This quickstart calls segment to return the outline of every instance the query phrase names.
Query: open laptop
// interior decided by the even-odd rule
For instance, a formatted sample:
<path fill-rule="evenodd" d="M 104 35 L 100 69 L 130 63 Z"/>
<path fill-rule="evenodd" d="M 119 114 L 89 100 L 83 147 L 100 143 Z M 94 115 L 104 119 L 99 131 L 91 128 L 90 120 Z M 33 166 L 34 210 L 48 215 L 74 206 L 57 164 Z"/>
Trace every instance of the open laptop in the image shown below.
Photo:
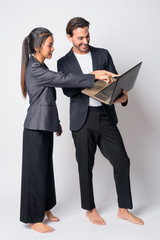
<path fill-rule="evenodd" d="M 109 105 L 112 105 L 117 98 L 121 96 L 122 92 L 122 90 L 125 90 L 127 92 L 133 88 L 135 82 L 141 66 L 142 64 L 142 62 L 141 62 L 135 66 L 120 76 L 115 78 L 114 79 L 113 83 L 109 84 L 106 84 L 106 82 L 100 80 L 96 81 L 93 88 L 87 88 L 81 91 L 83 93 L 97 100 Z"/>

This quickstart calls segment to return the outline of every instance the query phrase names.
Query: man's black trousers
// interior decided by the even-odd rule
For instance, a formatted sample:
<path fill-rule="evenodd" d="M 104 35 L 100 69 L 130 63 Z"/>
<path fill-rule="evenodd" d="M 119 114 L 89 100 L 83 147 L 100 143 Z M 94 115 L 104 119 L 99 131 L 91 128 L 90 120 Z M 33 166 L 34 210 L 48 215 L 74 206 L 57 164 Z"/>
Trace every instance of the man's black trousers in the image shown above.
<path fill-rule="evenodd" d="M 107 158 L 113 167 L 114 177 L 118 199 L 118 206 L 121 208 L 132 209 L 132 199 L 131 195 L 129 174 L 130 162 L 125 149 L 122 138 L 118 129 L 115 125 L 111 123 L 109 119 L 103 109 L 103 107 L 89 107 L 87 119 L 85 123 L 81 129 L 77 131 L 72 131 L 74 142 L 76 149 L 76 157 L 78 164 L 79 176 L 80 182 L 81 200 L 82 208 L 87 210 L 91 210 L 95 207 L 93 191 L 92 176 L 92 171 L 94 164 L 94 158 L 97 145 L 105 158 Z"/>

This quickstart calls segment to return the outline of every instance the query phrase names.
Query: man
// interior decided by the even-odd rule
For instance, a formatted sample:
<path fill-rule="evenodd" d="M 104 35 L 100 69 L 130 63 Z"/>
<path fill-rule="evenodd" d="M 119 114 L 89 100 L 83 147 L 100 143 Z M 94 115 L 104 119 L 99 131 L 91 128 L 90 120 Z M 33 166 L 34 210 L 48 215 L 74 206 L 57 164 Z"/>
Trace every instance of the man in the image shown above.
<path fill-rule="evenodd" d="M 132 208 L 132 201 L 129 176 L 129 167 L 130 163 L 121 136 L 117 127 L 117 122 L 118 122 L 115 110 L 114 105 L 108 106 L 100 102 L 81 93 L 82 89 L 78 88 L 77 89 L 65 88 L 62 90 L 66 96 L 70 97 L 70 127 L 76 150 L 76 157 L 78 165 L 80 184 L 82 208 L 87 210 L 86 214 L 90 221 L 95 224 L 100 225 L 106 224 L 102 217 L 101 218 L 96 209 L 94 201 L 92 179 L 92 171 L 94 163 L 94 157 L 97 145 L 104 156 L 109 160 L 113 167 L 114 173 L 114 177 L 118 199 L 118 218 L 127 220 L 136 224 L 143 225 L 143 221 L 141 219 L 134 216 L 127 210 Z M 67 25 L 66 29 L 67 37 L 74 47 L 65 56 L 58 60 L 58 71 L 62 71 L 64 73 L 88 73 L 94 70 L 106 70 L 113 73 L 117 73 L 113 62 L 111 56 L 107 50 L 93 47 L 89 45 L 90 38 L 89 31 L 89 22 L 82 18 L 78 17 L 70 20 Z M 127 105 L 128 98 L 127 93 L 123 91 L 122 96 L 115 101 L 116 103 L 120 103 L 124 106 Z"/>

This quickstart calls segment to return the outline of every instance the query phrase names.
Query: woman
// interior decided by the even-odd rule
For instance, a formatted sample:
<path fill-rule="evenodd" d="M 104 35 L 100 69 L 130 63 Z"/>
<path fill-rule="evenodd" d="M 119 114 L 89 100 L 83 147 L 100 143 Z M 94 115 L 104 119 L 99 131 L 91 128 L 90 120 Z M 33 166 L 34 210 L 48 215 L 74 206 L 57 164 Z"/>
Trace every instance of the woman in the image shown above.
<path fill-rule="evenodd" d="M 105 71 L 96 71 L 89 74 L 74 75 L 70 73 L 66 74 L 50 71 L 44 63 L 45 59 L 51 59 L 54 49 L 53 44 L 54 42 L 52 34 L 50 31 L 44 28 L 34 28 L 31 32 L 24 40 L 22 50 L 21 82 L 21 86 L 23 95 L 25 98 L 28 92 L 30 104 L 24 124 L 23 143 L 22 183 L 21 190 L 21 201 L 20 222 L 29 223 L 32 229 L 39 232 L 52 232 L 54 229 L 43 223 L 44 216 L 47 216 L 50 221 L 59 221 L 59 218 L 53 216 L 50 210 L 55 206 L 56 202 L 52 159 L 53 141 L 53 132 L 56 132 L 59 137 L 62 133 L 62 131 L 58 115 L 56 104 L 56 92 L 54 87 L 81 87 L 79 88 L 93 87 L 95 79 L 106 80 L 110 82 L 113 75 Z"/>

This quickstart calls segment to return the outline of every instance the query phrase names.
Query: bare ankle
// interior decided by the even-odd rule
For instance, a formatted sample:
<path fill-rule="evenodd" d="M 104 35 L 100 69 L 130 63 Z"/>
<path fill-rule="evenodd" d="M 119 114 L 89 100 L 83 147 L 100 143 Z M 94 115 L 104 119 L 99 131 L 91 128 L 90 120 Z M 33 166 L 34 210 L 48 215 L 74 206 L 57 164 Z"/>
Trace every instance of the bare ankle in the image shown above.
<path fill-rule="evenodd" d="M 96 208 L 92 208 L 94 209 L 87 210 L 87 212 L 92 213 L 93 212 L 97 212 Z"/>
<path fill-rule="evenodd" d="M 119 208 L 118 211 L 122 213 L 128 212 L 128 209 L 123 208 Z"/>

